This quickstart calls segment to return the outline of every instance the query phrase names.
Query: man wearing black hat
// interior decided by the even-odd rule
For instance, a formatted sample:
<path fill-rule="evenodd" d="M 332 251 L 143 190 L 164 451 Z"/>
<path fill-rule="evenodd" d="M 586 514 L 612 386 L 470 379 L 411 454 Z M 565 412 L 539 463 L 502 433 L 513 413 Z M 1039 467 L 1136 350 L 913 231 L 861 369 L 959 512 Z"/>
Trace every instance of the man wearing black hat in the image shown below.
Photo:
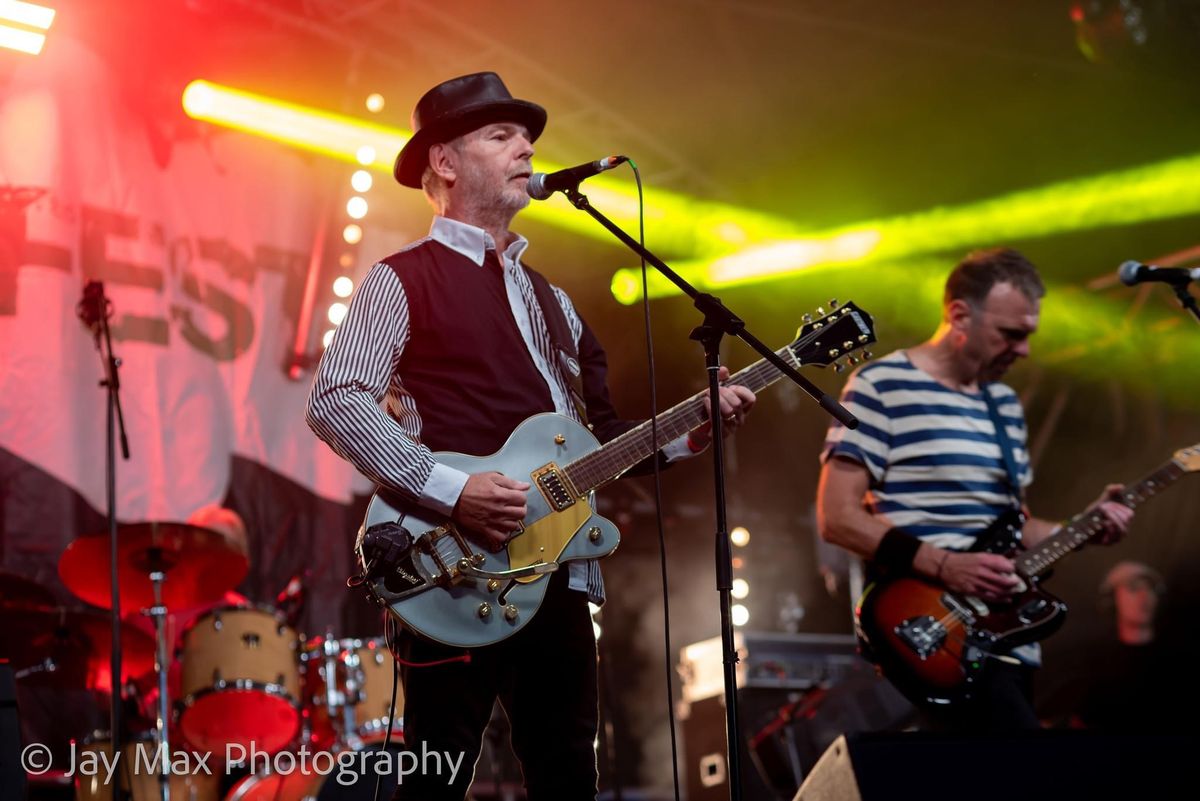
<path fill-rule="evenodd" d="M 520 422 L 537 413 L 551 411 L 588 422 L 603 442 L 635 425 L 618 417 L 608 396 L 605 353 L 566 295 L 521 262 L 528 242 L 507 228 L 526 203 L 532 146 L 547 122 L 543 107 L 513 98 L 495 73 L 478 73 L 446 81 L 423 95 L 412 115 L 414 135 L 397 157 L 394 174 L 401 185 L 422 189 L 437 213 L 428 236 L 375 265 L 363 281 L 316 374 L 307 419 L 314 431 L 373 481 L 455 521 L 493 549 L 502 546 L 524 520 L 529 483 L 492 472 L 469 475 L 433 460 L 431 450 L 485 455 L 497 452 Z M 406 775 L 396 798 L 464 798 L 495 699 L 499 697 L 511 721 L 513 747 L 522 763 L 530 799 L 594 799 L 597 780 L 594 745 L 597 729 L 596 648 L 587 602 L 603 601 L 603 583 L 595 561 L 575 561 L 543 580 L 550 583 L 538 614 L 515 634 L 497 644 L 464 652 L 403 632 L 397 647 L 405 692 L 404 735 L 409 750 L 465 755 L 462 769 L 451 783 L 446 773 Z M 754 404 L 754 394 L 742 387 L 724 387 L 721 396 L 722 415 L 734 429 Z M 705 448 L 710 436 L 707 424 L 663 448 L 663 459 L 668 462 Z"/>

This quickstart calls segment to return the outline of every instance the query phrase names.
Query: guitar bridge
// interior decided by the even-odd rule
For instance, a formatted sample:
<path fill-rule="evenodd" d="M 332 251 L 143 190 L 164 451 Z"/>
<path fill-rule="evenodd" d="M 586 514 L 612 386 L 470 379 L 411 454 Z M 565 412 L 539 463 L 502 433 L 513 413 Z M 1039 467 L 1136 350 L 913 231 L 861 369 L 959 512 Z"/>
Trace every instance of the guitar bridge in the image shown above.
<path fill-rule="evenodd" d="M 927 659 L 944 645 L 947 635 L 947 629 L 932 616 L 925 615 L 919 617 L 906 619 L 894 628 L 894 633 L 923 660 Z"/>
<path fill-rule="evenodd" d="M 576 501 L 577 493 L 566 477 L 560 471 L 556 463 L 550 463 L 533 471 L 531 477 L 550 507 L 556 512 L 560 512 L 574 505 Z"/>

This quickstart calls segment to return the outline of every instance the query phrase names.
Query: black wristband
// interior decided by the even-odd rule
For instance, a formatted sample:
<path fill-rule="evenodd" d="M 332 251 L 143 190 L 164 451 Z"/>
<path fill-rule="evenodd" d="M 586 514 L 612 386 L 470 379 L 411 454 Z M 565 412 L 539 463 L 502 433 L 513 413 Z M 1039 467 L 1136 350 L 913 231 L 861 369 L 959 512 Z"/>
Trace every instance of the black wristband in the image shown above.
<path fill-rule="evenodd" d="M 911 573 L 912 564 L 921 545 L 921 541 L 898 527 L 893 527 L 886 532 L 877 547 L 872 560 L 881 576 L 890 578 Z"/>

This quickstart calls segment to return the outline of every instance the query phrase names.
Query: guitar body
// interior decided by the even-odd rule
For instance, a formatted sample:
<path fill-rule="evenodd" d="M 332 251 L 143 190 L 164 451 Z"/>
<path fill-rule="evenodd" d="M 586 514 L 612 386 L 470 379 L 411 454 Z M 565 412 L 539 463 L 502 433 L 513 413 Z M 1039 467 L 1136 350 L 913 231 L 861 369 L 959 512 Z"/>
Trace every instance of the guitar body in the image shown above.
<path fill-rule="evenodd" d="M 521 629 L 539 608 L 549 581 L 549 572 L 520 579 L 492 579 L 449 575 L 443 568 L 453 568 L 460 559 L 472 560 L 481 571 L 500 572 L 537 565 L 560 565 L 563 570 L 569 561 L 602 557 L 612 552 L 620 542 L 616 525 L 594 513 L 591 492 L 560 511 L 553 508 L 533 474 L 550 463 L 563 465 L 601 447 L 589 430 L 567 417 L 547 413 L 528 418 L 514 431 L 500 451 L 490 456 L 478 457 L 448 452 L 434 454 L 439 463 L 470 473 L 498 471 L 511 478 L 531 482 L 523 528 L 501 552 L 489 552 L 462 532 L 453 532 L 454 524 L 383 490 L 378 491 L 371 500 L 360 535 L 378 525 L 399 524 L 414 541 L 406 553 L 403 570 L 371 581 L 372 594 L 412 630 L 432 640 L 459 647 L 477 647 L 498 642 Z"/>
<path fill-rule="evenodd" d="M 958 594 L 920 578 L 904 577 L 870 585 L 856 607 L 856 625 L 866 653 L 878 663 L 883 673 L 912 701 L 948 704 L 970 698 L 974 682 L 988 666 L 987 654 L 1000 652 L 1047 637 L 1063 624 L 1067 605 L 1041 588 L 1038 578 L 1022 577 L 1025 587 L 1004 601 L 986 601 L 977 597 Z M 997 519 L 977 540 L 973 551 L 997 553 L 1012 557 L 1017 553 L 1021 521 L 1019 513 L 1009 512 Z"/>
<path fill-rule="evenodd" d="M 951 592 L 921 579 L 906 577 L 875 583 L 865 591 L 856 608 L 856 626 L 865 656 L 878 664 L 883 674 L 914 702 L 951 703 L 971 697 L 974 682 L 988 669 L 989 654 L 1004 653 L 1012 648 L 1050 636 L 1063 623 L 1067 607 L 1062 601 L 1041 589 L 1041 582 L 1049 576 L 1050 565 L 1081 547 L 1105 528 L 1104 514 L 1090 510 L 1078 514 L 1030 550 L 1019 549 L 1022 514 L 1014 510 L 1003 514 L 977 538 L 973 551 L 997 553 L 1012 557 L 1023 585 L 1011 597 L 995 602 Z M 1177 450 L 1172 459 L 1134 485 L 1124 487 L 1118 500 L 1132 510 L 1185 475 L 1200 471 L 1200 444 Z"/>

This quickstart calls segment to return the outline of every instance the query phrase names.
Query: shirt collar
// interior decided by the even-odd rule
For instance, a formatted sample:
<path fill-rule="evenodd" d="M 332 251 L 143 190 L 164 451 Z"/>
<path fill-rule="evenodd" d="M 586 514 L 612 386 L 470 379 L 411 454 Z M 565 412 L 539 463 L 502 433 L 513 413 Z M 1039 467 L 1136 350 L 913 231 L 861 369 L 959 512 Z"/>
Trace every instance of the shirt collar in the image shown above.
<path fill-rule="evenodd" d="M 435 215 L 430 230 L 429 237 L 471 260 L 476 264 L 482 266 L 486 250 L 495 248 L 495 243 L 491 235 L 483 229 L 451 218 Z M 522 236 L 518 234 L 515 239 L 504 252 L 504 256 L 518 265 L 521 257 L 529 242 Z"/>

